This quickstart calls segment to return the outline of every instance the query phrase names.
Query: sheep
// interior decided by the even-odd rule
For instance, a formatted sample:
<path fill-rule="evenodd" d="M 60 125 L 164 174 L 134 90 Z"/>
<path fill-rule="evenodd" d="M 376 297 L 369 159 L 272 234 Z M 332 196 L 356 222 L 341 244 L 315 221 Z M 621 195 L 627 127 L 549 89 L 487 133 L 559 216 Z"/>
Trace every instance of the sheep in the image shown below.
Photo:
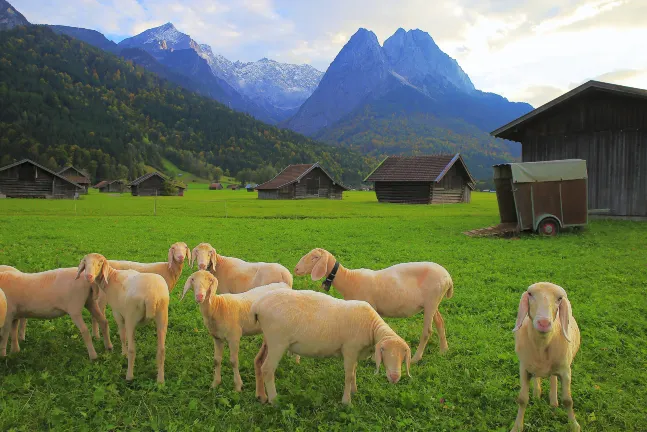
<path fill-rule="evenodd" d="M 128 367 L 125 380 L 130 381 L 134 378 L 135 345 L 134 334 L 137 325 L 155 320 L 157 331 L 157 366 L 158 370 L 157 379 L 158 383 L 164 383 L 165 340 L 168 322 L 169 291 L 166 282 L 162 276 L 154 273 L 140 273 L 134 270 L 117 270 L 112 268 L 104 256 L 96 253 L 91 253 L 83 257 L 79 264 L 76 279 L 85 271 L 85 279 L 90 283 L 95 283 L 104 291 L 119 330 L 122 349 L 122 355 L 128 355 Z"/>
<path fill-rule="evenodd" d="M 291 273 L 283 266 L 277 263 L 269 263 L 259 262 L 251 263 L 236 258 L 219 255 L 209 243 L 201 243 L 192 250 L 193 259 L 191 263 L 191 268 L 196 261 L 200 270 L 208 270 L 219 280 L 219 289 L 221 293 L 238 294 L 254 288 L 272 283 L 284 282 L 292 288 L 293 280 Z"/>
<path fill-rule="evenodd" d="M 113 350 L 108 331 L 108 323 L 96 304 L 96 288 L 92 283 L 75 280 L 76 268 L 61 268 L 39 273 L 23 273 L 16 271 L 8 271 L 0 272 L 0 286 L 4 291 L 7 301 L 6 323 L 0 335 L 0 357 L 6 356 L 6 348 L 10 330 L 13 334 L 11 349 L 12 354 L 20 351 L 17 335 L 18 319 L 26 317 L 44 319 L 56 318 L 68 314 L 81 333 L 84 342 L 88 351 L 89 358 L 93 360 L 97 358 L 97 354 L 93 345 L 91 336 L 83 320 L 82 311 L 84 306 L 98 322 L 104 332 L 104 345 L 107 350 Z"/>
<path fill-rule="evenodd" d="M 217 387 L 221 382 L 221 369 L 224 341 L 227 341 L 230 351 L 230 360 L 234 374 L 234 389 L 238 392 L 242 391 L 243 384 L 239 370 L 239 361 L 238 357 L 240 340 L 242 336 L 261 334 L 260 326 L 253 319 L 249 313 L 253 300 L 271 291 L 283 289 L 292 289 L 285 283 L 274 283 L 258 287 L 240 294 L 230 294 L 216 295 L 219 285 L 218 279 L 207 271 L 199 270 L 188 278 L 183 290 L 182 299 L 190 288 L 193 288 L 196 302 L 199 303 L 205 326 L 209 331 L 214 340 L 214 374 L 212 387 Z"/>
<path fill-rule="evenodd" d="M 255 359 L 256 395 L 263 404 L 266 400 L 273 404 L 277 395 L 274 375 L 277 367 L 285 351 L 289 349 L 295 354 L 311 357 L 323 357 L 342 356 L 344 360 L 345 376 L 345 385 L 342 403 L 348 405 L 351 401 L 351 394 L 356 392 L 356 370 L 358 358 L 365 358 L 374 351 L 377 374 L 383 360 L 388 381 L 394 384 L 400 380 L 402 362 L 405 361 L 408 375 L 410 376 L 411 351 L 407 343 L 392 330 L 372 307 L 365 301 L 350 300 L 346 301 L 313 291 L 280 290 L 262 297 L 252 303 L 251 313 L 261 326 L 265 341 Z"/>
<path fill-rule="evenodd" d="M 173 290 L 182 273 L 183 267 L 185 260 L 191 261 L 191 251 L 185 242 L 177 242 L 172 244 L 168 251 L 168 262 L 142 263 L 129 261 L 109 260 L 110 267 L 116 270 L 134 270 L 140 273 L 153 273 L 158 274 L 164 278 L 168 287 L 169 291 Z M 102 312 L 105 314 L 107 300 L 105 294 L 100 292 L 98 300 L 98 304 Z M 99 329 L 97 323 L 93 320 L 92 324 L 93 334 L 95 338 L 99 338 Z"/>
<path fill-rule="evenodd" d="M 20 318 L 19 321 L 19 340 L 24 342 L 25 338 L 26 322 L 26 318 Z M 16 272 L 20 272 L 19 270 L 11 266 L 5 265 L 0 265 L 0 272 L 9 271 Z M 11 336 L 14 337 L 16 336 Z"/>
<path fill-rule="evenodd" d="M 311 278 L 315 281 L 327 276 L 322 286 L 328 291 L 332 283 L 346 300 L 365 300 L 383 317 L 410 317 L 424 310 L 424 323 L 419 345 L 411 363 L 416 363 L 421 360 L 427 343 L 432 332 L 432 318 L 438 332 L 441 353 L 448 351 L 444 322 L 438 308 L 443 297 L 449 298 L 453 297 L 453 281 L 447 270 L 440 265 L 430 262 L 415 262 L 398 264 L 381 270 L 360 269 L 350 270 L 340 265 L 331 253 L 321 248 L 316 248 L 301 258 L 294 271 L 297 276 L 311 274 Z"/>
<path fill-rule="evenodd" d="M 580 427 L 575 417 L 571 392 L 571 364 L 580 347 L 580 333 L 579 328 L 572 314 L 572 309 L 565 290 L 560 286 L 546 282 L 532 284 L 521 296 L 516 323 L 513 332 L 515 332 L 515 350 L 519 360 L 520 380 L 521 386 L 518 399 L 518 411 L 512 432 L 522 432 L 524 415 L 528 403 L 529 381 L 530 375 L 534 375 L 534 396 L 538 398 L 541 394 L 541 378 L 550 377 L 550 404 L 554 407 L 558 407 L 557 388 L 557 377 L 562 381 L 562 401 L 568 413 L 571 431 L 580 432 Z"/>

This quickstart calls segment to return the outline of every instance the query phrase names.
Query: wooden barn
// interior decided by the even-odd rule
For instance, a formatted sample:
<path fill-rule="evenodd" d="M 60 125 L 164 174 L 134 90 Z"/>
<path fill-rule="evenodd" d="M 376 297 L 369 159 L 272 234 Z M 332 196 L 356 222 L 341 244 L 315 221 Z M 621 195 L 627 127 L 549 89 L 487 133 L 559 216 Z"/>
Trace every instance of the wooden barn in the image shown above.
<path fill-rule="evenodd" d="M 171 181 L 165 176 L 157 171 L 155 172 L 149 173 L 142 176 L 132 182 L 128 185 L 131 189 L 131 194 L 134 196 L 160 196 L 167 195 L 165 185 L 165 183 Z M 185 187 L 176 185 L 177 189 L 177 196 L 183 196 Z"/>
<path fill-rule="evenodd" d="M 70 180 L 28 159 L 24 159 L 20 161 L 1 168 L 0 169 L 0 194 L 12 198 L 64 198 L 73 199 L 77 195 L 83 192 L 84 188 Z"/>
<path fill-rule="evenodd" d="M 240 189 L 241 186 L 237 184 L 229 184 L 227 187 L 227 189 L 234 190 L 236 190 Z"/>
<path fill-rule="evenodd" d="M 102 193 L 121 193 L 125 192 L 127 188 L 126 183 L 122 180 L 107 180 L 100 183 L 94 186 Z"/>
<path fill-rule="evenodd" d="M 209 187 L 209 190 L 222 190 L 223 188 L 222 184 L 220 183 L 211 183 Z"/>
<path fill-rule="evenodd" d="M 588 206 L 590 214 L 639 219 L 647 217 L 647 90 L 616 85 L 595 81 L 589 81 L 552 101 L 492 132 L 493 136 L 522 143 L 522 162 L 529 162 L 571 159 L 583 159 L 587 161 L 588 175 Z"/>
<path fill-rule="evenodd" d="M 258 196 L 259 199 L 294 199 L 317 198 L 342 199 L 343 191 L 349 190 L 347 187 L 336 181 L 317 163 L 312 164 L 300 164 L 290 165 L 269 181 L 257 186 Z"/>
<path fill-rule="evenodd" d="M 58 172 L 58 174 L 79 185 L 83 188 L 83 193 L 87 193 L 89 188 L 91 184 L 89 175 L 83 171 L 78 169 L 73 166 L 67 166 Z"/>
<path fill-rule="evenodd" d="M 376 194 L 379 202 L 403 203 L 414 204 L 467 203 L 471 202 L 471 192 L 475 186 L 475 181 L 459 153 L 454 155 L 394 156 L 390 156 L 383 160 L 364 181 L 369 182 L 374 182 Z"/>

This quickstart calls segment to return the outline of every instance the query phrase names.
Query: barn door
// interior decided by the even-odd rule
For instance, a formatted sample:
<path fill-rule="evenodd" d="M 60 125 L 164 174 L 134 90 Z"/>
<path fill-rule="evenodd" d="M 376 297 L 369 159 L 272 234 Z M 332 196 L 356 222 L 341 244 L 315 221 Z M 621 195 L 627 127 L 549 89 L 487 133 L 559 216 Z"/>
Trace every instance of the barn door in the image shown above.
<path fill-rule="evenodd" d="M 318 177 L 315 177 L 307 179 L 306 184 L 306 194 L 309 196 L 318 196 L 319 192 L 319 179 Z"/>

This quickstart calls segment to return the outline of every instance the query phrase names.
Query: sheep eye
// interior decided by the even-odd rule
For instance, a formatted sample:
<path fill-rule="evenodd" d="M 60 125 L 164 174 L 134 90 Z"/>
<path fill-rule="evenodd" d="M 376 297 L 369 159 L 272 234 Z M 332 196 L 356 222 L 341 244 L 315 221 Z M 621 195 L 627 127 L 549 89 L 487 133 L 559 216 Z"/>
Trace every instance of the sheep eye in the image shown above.
<path fill-rule="evenodd" d="M 530 292 L 528 292 L 529 297 L 533 297 L 533 294 Z"/>
<path fill-rule="evenodd" d="M 557 302 L 561 302 L 563 298 L 561 295 L 557 300 L 559 301 Z"/>

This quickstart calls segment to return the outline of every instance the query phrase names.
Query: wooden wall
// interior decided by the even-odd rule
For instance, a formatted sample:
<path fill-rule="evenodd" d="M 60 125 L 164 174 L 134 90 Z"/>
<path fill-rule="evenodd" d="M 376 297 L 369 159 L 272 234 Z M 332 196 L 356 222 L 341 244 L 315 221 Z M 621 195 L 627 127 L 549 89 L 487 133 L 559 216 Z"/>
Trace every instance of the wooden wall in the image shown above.
<path fill-rule="evenodd" d="M 618 216 L 647 216 L 647 103 L 609 95 L 598 95 L 597 98 L 589 97 L 574 101 L 567 107 L 562 107 L 549 117 L 535 120 L 524 132 L 522 140 L 522 160 L 528 162 L 577 158 L 586 160 L 589 178 L 588 187 L 589 210 L 610 209 L 609 215 Z"/>
<path fill-rule="evenodd" d="M 110 184 L 99 189 L 100 193 L 123 193 L 126 189 L 124 184 L 119 182 L 114 182 Z"/>
<path fill-rule="evenodd" d="M 278 190 L 258 190 L 258 199 L 298 199 L 317 198 L 342 199 L 343 189 L 338 185 L 334 185 L 332 180 L 319 168 L 315 168 L 305 176 L 297 183 L 293 183 Z"/>
<path fill-rule="evenodd" d="M 0 192 L 8 197 L 23 198 L 66 198 L 73 199 L 75 194 L 82 191 L 72 184 L 57 177 L 29 163 L 25 163 L 0 172 Z"/>
<path fill-rule="evenodd" d="M 466 174 L 463 168 L 459 164 L 455 164 L 442 179 L 439 183 L 432 185 L 431 198 L 431 203 L 433 204 L 471 202 L 471 189 L 468 187 Z"/>
<path fill-rule="evenodd" d="M 375 189 L 376 195 L 379 202 L 422 204 L 429 204 L 431 200 L 431 182 L 383 182 L 375 181 Z"/>
<path fill-rule="evenodd" d="M 131 188 L 133 196 L 154 196 L 156 195 L 161 196 L 164 192 L 164 181 L 160 177 L 156 176 L 152 176 L 139 184 Z"/>

